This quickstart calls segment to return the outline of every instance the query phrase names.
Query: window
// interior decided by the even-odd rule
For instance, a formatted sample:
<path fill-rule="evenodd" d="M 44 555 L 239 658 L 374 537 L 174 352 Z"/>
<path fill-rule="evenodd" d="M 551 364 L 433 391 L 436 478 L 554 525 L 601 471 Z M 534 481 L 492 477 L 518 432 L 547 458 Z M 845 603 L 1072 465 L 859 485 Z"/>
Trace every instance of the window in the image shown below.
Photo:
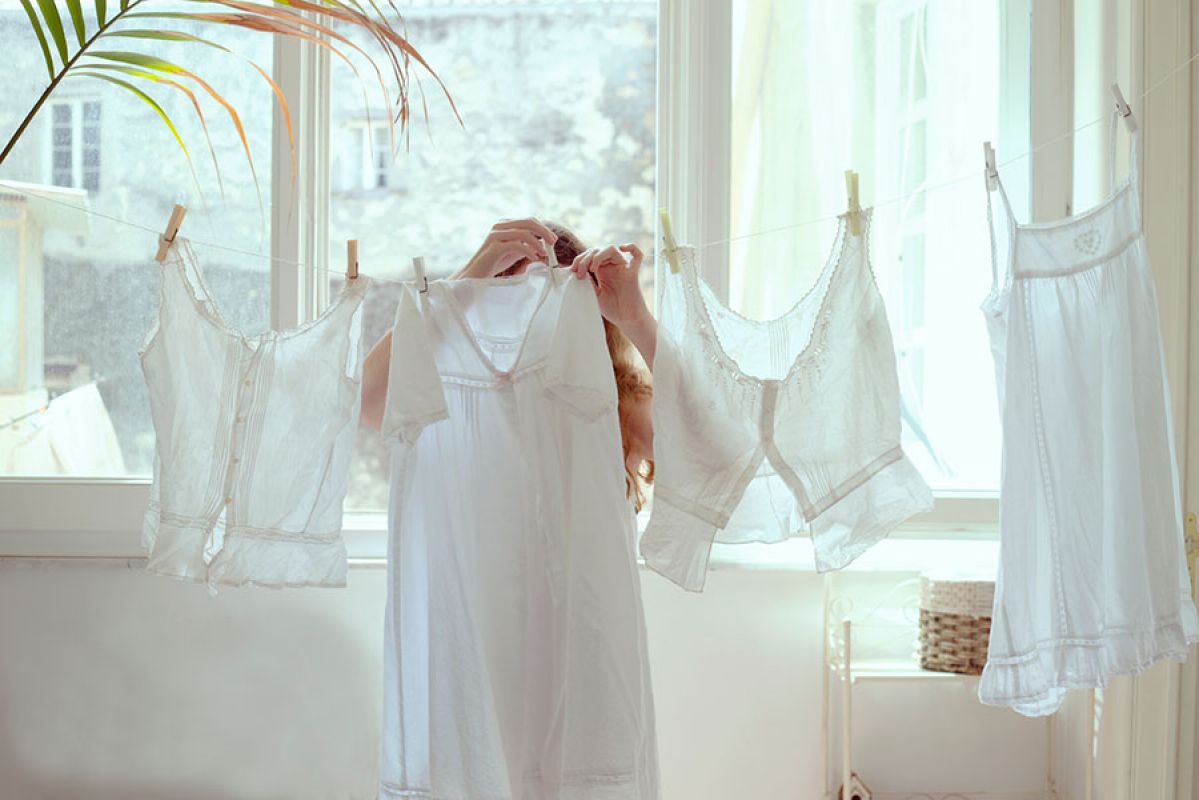
<path fill-rule="evenodd" d="M 50 131 L 51 154 L 50 163 L 51 173 L 50 182 L 57 186 L 82 188 L 94 192 L 100 189 L 101 147 L 101 106 L 99 101 L 80 101 L 76 102 L 55 102 L 50 105 L 51 118 Z"/>
<path fill-rule="evenodd" d="M 340 153 L 335 149 L 332 157 L 335 162 L 341 162 L 342 185 L 346 191 L 385 189 L 389 188 L 393 159 L 391 151 L 391 133 L 386 123 L 358 121 L 347 125 L 348 134 L 343 141 L 345 151 Z"/>
<path fill-rule="evenodd" d="M 237 133 L 222 108 L 198 92 L 222 172 L 219 180 L 190 100 L 163 87 L 150 91 L 175 123 L 191 150 L 190 164 L 151 108 L 113 86 L 81 79 L 66 82 L 42 109 L 0 171 L 0 362 L 0 475 L 104 478 L 147 477 L 152 470 L 154 435 L 137 351 L 157 309 L 158 283 L 154 233 L 78 211 L 80 207 L 141 226 L 162 228 L 175 201 L 189 206 L 183 235 L 265 257 L 255 257 L 211 247 L 196 247 L 207 279 L 230 321 L 253 333 L 271 324 L 270 249 L 272 153 L 272 89 L 247 65 L 214 49 L 155 41 L 154 53 L 191 66 L 240 109 L 257 172 L 257 193 Z M 0 139 L 6 141 L 46 84 L 41 52 L 21 6 L 0 5 L 0 41 L 6 54 L 6 86 L 0 97 Z M 191 34 L 213 38 L 269 68 L 273 60 L 270 36 L 192 25 Z M 68 417 L 76 428 L 59 428 Z"/>
<path fill-rule="evenodd" d="M 173 93 L 157 95 L 193 148 L 189 166 L 151 111 L 117 90 L 77 81 L 43 110 L 0 172 L 8 187 L 32 189 L 34 196 L 0 186 L 0 342 L 19 344 L 0 348 L 0 476 L 0 508 L 32 484 L 52 487 L 37 523 L 55 529 L 128 528 L 123 521 L 52 522 L 70 508 L 110 508 L 117 517 L 144 504 L 154 436 L 136 351 L 155 309 L 154 233 L 70 210 L 73 205 L 157 229 L 177 200 L 190 207 L 183 233 L 206 244 L 198 249 L 208 281 L 234 325 L 250 331 L 289 326 L 313 313 L 341 280 L 311 267 L 340 273 L 346 238 L 358 238 L 363 273 L 385 279 L 407 279 L 412 256 L 424 256 L 432 277 L 458 269 L 498 218 L 535 215 L 563 222 L 589 243 L 638 241 L 653 259 L 656 206 L 668 205 L 683 240 L 704 245 L 716 270 L 706 276 L 735 309 L 754 317 L 777 315 L 811 284 L 832 240 L 832 216 L 845 208 L 843 169 L 859 171 L 863 201 L 876 207 L 872 255 L 898 349 L 905 413 L 905 445 L 943 501 L 957 493 L 993 493 L 999 459 L 992 368 L 978 307 L 990 275 L 979 143 L 993 140 L 1003 163 L 1070 129 L 1045 125 L 1032 109 L 1072 107 L 1076 125 L 1103 114 L 1111 78 L 1133 85 L 1114 65 L 1131 43 L 1112 41 L 1112 30 L 1133 31 L 1128 3 L 1074 9 L 1074 30 L 1032 35 L 1030 18 L 1048 12 L 1026 0 L 852 0 L 845 3 L 659 0 L 417 0 L 403 5 L 408 34 L 449 87 L 464 117 L 460 127 L 428 75 L 414 89 L 410 140 L 392 143 L 380 109 L 365 120 L 362 87 L 345 66 L 316 48 L 243 32 L 193 28 L 270 67 L 289 93 L 300 139 L 299 180 L 291 182 L 285 133 L 272 129 L 272 93 L 254 72 L 208 48 L 156 43 L 163 56 L 192 63 L 241 109 L 258 176 L 256 191 L 229 120 L 200 96 L 223 171 L 218 180 L 189 101 Z M 70 466 L 30 456 L 47 403 L 93 384 L 88 418 L 107 443 L 98 456 Z M 44 87 L 41 53 L 20 7 L 2 7 L 0 37 L 12 65 L 0 104 L 0 138 L 10 132 Z M 1075 164 L 1056 216 L 1073 195 L 1079 207 L 1102 197 L 1108 179 L 1089 154 L 1106 145 L 1104 125 L 1045 151 L 1044 168 Z M 385 449 L 376 435 L 360 433 L 347 509 L 379 511 L 387 494 Z M 1035 158 L 1005 165 L 1005 181 L 1022 220 L 1047 190 Z M 382 282 L 367 303 L 366 338 L 373 343 L 391 324 L 398 287 Z M 105 505 L 58 501 L 59 482 L 38 478 L 67 474 L 95 492 L 132 491 Z M 1056 47 L 1067 38 L 1074 44 L 1074 97 L 1065 91 Z M 967 501 L 993 518 L 994 501 Z M 426 131 L 420 89 L 432 118 Z M 158 10 L 190 10 L 169 2 Z"/>

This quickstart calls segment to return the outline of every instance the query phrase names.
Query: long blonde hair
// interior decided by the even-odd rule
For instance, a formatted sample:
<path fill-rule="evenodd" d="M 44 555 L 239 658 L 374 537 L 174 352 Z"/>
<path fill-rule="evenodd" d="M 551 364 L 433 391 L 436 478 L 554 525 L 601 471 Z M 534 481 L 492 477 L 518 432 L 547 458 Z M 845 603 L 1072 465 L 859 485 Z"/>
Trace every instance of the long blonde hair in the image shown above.
<path fill-rule="evenodd" d="M 637 404 L 652 397 L 652 384 L 650 376 L 637 360 L 634 344 L 614 325 L 604 318 L 603 322 L 607 346 L 612 364 L 618 393 L 618 412 L 621 434 L 627 496 L 632 499 L 636 509 L 640 512 L 645 500 L 645 489 L 653 482 L 654 464 L 653 459 L 643 459 L 630 469 L 629 458 L 634 442 L 632 417 Z M 547 221 L 546 226 L 558 237 L 554 246 L 557 263 L 567 266 L 586 249 L 574 233 L 560 224 Z"/>

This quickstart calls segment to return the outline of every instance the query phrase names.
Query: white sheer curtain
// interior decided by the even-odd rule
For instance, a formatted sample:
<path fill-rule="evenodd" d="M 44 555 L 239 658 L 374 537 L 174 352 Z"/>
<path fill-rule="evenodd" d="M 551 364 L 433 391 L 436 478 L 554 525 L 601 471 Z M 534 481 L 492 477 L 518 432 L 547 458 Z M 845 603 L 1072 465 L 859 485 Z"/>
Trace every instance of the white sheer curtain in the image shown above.
<path fill-rule="evenodd" d="M 813 283 L 828 256 L 836 226 L 834 220 L 787 230 L 775 230 L 842 211 L 845 205 L 844 170 L 852 167 L 856 108 L 860 102 L 854 97 L 857 33 L 853 21 L 858 13 L 857 3 L 734 0 L 733 56 L 732 192 L 730 304 L 750 317 L 771 317 L 784 312 Z M 735 237 L 773 231 L 741 240 Z"/>
<path fill-rule="evenodd" d="M 1027 141 L 1003 141 L 1001 131 L 1027 129 L 1004 119 L 1028 110 L 1004 107 L 1006 97 L 1023 95 L 1003 87 L 1006 60 L 1027 57 L 1019 42 L 1028 32 L 1004 28 L 1008 0 L 964 3 L 953 0 L 733 0 L 732 241 L 730 245 L 730 305 L 747 316 L 764 319 L 782 314 L 811 286 L 832 248 L 836 222 L 829 219 L 787 230 L 794 224 L 837 214 L 846 209 L 844 170 L 860 172 L 862 205 L 876 204 L 871 253 L 895 338 L 906 417 L 908 450 L 935 489 L 992 489 L 998 486 L 999 440 L 993 370 L 979 305 L 990 283 L 990 256 L 980 142 L 995 141 L 1003 159 L 1027 151 Z M 1018 195 L 1026 184 L 1014 174 L 1008 185 Z"/>

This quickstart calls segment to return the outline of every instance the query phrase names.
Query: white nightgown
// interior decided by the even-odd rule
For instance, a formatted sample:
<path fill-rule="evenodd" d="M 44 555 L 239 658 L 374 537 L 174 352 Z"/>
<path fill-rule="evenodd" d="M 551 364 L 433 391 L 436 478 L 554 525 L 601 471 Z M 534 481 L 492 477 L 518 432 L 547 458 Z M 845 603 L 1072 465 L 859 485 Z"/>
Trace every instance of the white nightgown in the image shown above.
<path fill-rule="evenodd" d="M 397 312 L 383 433 L 395 441 L 392 464 L 380 797 L 434 800 L 654 800 L 659 797 L 651 689 L 631 509 L 626 493 L 613 372 L 592 287 L 565 272 L 540 265 L 515 278 L 432 282 L 426 295 L 406 289 Z"/>
<path fill-rule="evenodd" d="M 1199 639 L 1199 627 L 1185 566 L 1177 468 L 1155 293 L 1140 217 L 1134 132 L 1129 175 L 1104 202 L 1087 212 L 1055 222 L 1017 225 L 1001 181 L 994 184 L 1001 201 L 993 238 L 993 291 L 983 304 L 995 357 L 1003 431 L 1003 462 L 1000 503 L 1001 549 L 987 664 L 980 680 L 979 695 L 983 703 L 1008 706 L 1030 717 L 1054 713 L 1071 687 L 1103 687 L 1112 676 L 1135 673 L 1164 658 L 1186 659 L 1189 644 Z"/>

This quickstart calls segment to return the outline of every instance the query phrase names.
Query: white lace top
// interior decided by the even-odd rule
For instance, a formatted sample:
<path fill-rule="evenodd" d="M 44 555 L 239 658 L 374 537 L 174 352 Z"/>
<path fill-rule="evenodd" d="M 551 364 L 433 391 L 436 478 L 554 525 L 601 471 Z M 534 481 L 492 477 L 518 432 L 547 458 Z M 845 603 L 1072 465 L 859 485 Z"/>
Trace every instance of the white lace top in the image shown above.
<path fill-rule="evenodd" d="M 810 531 L 819 571 L 843 567 L 913 514 L 932 508 L 931 492 L 900 446 L 899 394 L 894 350 L 883 303 L 867 258 L 870 212 L 865 211 L 861 236 L 847 236 L 843 218 L 833 252 L 815 286 L 782 316 L 768 322 L 745 319 L 721 304 L 699 275 L 695 249 L 680 248 L 680 273 L 672 274 L 659 257 L 659 333 L 654 369 L 655 479 L 652 516 L 640 546 L 648 565 L 689 590 L 702 590 L 712 543 L 775 542 Z"/>
<path fill-rule="evenodd" d="M 362 302 L 370 283 L 366 277 L 355 279 L 320 317 L 293 330 L 246 336 L 225 324 L 186 240 L 180 237 L 172 247 L 163 266 L 159 315 L 139 354 L 149 390 L 156 440 L 153 485 L 142 532 L 148 571 L 209 584 L 283 586 L 345 586 L 347 561 L 340 528 L 351 452 L 360 406 Z"/>

